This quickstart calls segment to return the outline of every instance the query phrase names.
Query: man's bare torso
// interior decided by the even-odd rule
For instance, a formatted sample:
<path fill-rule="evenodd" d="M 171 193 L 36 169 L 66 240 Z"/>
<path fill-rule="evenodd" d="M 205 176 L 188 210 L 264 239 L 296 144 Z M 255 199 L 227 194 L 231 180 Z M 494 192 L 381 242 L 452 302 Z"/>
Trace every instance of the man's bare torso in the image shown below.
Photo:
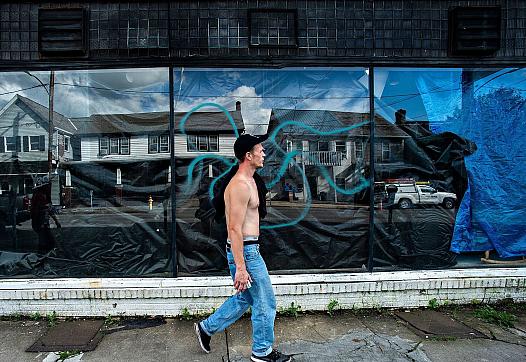
<path fill-rule="evenodd" d="M 230 223 L 229 219 L 230 209 L 233 198 L 240 196 L 240 192 L 249 192 L 249 198 L 245 215 L 242 227 L 242 232 L 243 236 L 259 236 L 259 214 L 258 210 L 259 204 L 259 198 L 256 184 L 253 178 L 246 179 L 243 175 L 236 174 L 231 180 L 226 188 L 224 196 L 225 202 L 225 210 L 227 225 Z"/>

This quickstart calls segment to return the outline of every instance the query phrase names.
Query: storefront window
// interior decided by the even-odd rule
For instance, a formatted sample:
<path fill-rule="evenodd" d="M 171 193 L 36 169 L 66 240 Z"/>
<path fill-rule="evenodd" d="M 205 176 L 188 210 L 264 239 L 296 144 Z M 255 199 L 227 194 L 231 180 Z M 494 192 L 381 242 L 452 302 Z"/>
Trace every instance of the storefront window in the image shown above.
<path fill-rule="evenodd" d="M 41 84 L 40 88 L 6 94 L 2 99 L 3 112 L 0 117 L 5 137 L 5 152 L 0 152 L 1 179 L 9 186 L 2 194 L 1 237 L 2 246 L 19 254 L 19 259 L 14 258 L 11 274 L 30 274 L 47 277 L 88 276 L 172 276 L 169 232 L 171 210 L 168 173 L 170 164 L 169 154 L 159 159 L 148 155 L 148 132 L 169 133 L 169 115 L 168 68 L 84 71 L 61 71 L 53 73 L 2 73 L 2 84 L 10 89 L 25 88 Z M 54 118 L 49 121 L 49 91 L 54 95 Z M 163 137 L 163 148 L 168 147 L 170 137 Z M 51 76 L 54 80 L 54 89 L 48 86 Z"/>
<path fill-rule="evenodd" d="M 375 210 L 375 246 L 374 257 L 376 266 L 420 269 L 459 266 L 481 266 L 482 251 L 493 251 L 494 256 L 503 260 L 524 256 L 526 228 L 522 216 L 524 208 L 519 201 L 522 196 L 518 191 L 526 188 L 522 177 L 517 177 L 524 172 L 523 163 L 516 161 L 521 159 L 525 133 L 526 109 L 524 82 L 526 72 L 519 68 L 494 69 L 418 69 L 380 68 L 375 72 L 376 143 L 382 145 L 376 148 L 375 181 L 379 194 Z"/>
<path fill-rule="evenodd" d="M 237 164 L 232 147 L 239 134 L 270 135 L 264 144 L 266 159 L 257 176 L 268 192 L 260 232 L 261 250 L 272 272 L 317 272 L 329 269 L 361 271 L 372 265 L 376 270 L 423 269 L 482 266 L 481 257 L 486 250 L 501 261 L 512 261 L 523 256 L 526 248 L 523 199 L 524 181 L 523 143 L 526 138 L 526 72 L 523 68 L 477 69 L 374 68 L 374 91 L 369 89 L 369 70 L 365 68 L 304 68 L 277 69 L 174 68 L 174 99 L 169 100 L 168 68 L 1 73 L 0 116 L 0 251 L 0 266 L 4 276 L 70 277 L 208 275 L 226 274 L 224 216 L 216 211 L 212 202 Z M 174 102 L 174 138 L 170 140 L 169 101 Z M 370 118 L 369 99 L 374 94 L 374 122 Z M 54 95 L 53 118 L 49 120 L 50 91 Z M 178 227 L 172 231 L 172 211 Z"/>
<path fill-rule="evenodd" d="M 369 202 L 367 198 L 370 172 L 367 160 L 347 156 L 355 141 L 369 145 L 369 114 L 368 77 L 364 68 L 294 68 L 282 70 L 240 69 L 185 69 L 174 70 L 174 89 L 182 90 L 176 96 L 176 127 L 185 137 L 187 153 L 178 152 L 178 177 L 181 183 L 177 197 L 179 268 L 181 275 L 193 274 L 226 273 L 225 247 L 226 229 L 223 215 L 216 215 L 212 205 L 213 197 L 219 193 L 222 184 L 237 162 L 233 153 L 233 145 L 238 135 L 244 132 L 256 135 L 269 134 L 269 141 L 265 142 L 265 166 L 257 173 L 269 191 L 265 201 L 267 215 L 261 222 L 261 253 L 272 255 L 266 259 L 270 270 L 293 270 L 298 271 L 343 268 L 359 270 L 367 263 L 368 249 Z"/>

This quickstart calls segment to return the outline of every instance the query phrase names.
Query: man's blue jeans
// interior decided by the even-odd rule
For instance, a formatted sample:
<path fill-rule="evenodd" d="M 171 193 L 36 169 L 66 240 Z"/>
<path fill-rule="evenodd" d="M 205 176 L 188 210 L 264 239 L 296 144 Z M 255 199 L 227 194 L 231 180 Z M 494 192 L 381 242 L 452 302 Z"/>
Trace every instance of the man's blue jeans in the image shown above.
<path fill-rule="evenodd" d="M 252 287 L 241 293 L 238 293 L 230 297 L 209 317 L 201 323 L 202 330 L 210 336 L 225 329 L 241 317 L 251 305 L 252 308 L 251 315 L 253 334 L 253 340 L 252 353 L 257 356 L 265 356 L 271 352 L 274 339 L 274 324 L 276 312 L 276 302 L 270 279 L 266 265 L 259 252 L 259 245 L 246 245 L 244 248 L 244 257 L 247 270 L 252 280 Z M 227 257 L 231 276 L 234 280 L 236 270 L 233 255 L 230 249 L 227 247 Z"/>

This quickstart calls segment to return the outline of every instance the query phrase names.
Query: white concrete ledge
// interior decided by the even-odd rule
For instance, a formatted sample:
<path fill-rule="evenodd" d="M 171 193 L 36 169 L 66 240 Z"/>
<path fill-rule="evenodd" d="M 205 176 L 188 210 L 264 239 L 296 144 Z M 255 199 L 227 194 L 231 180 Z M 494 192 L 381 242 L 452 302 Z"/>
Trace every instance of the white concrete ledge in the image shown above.
<path fill-rule="evenodd" d="M 430 299 L 436 299 L 440 305 L 446 302 L 456 304 L 469 303 L 476 299 L 485 302 L 494 302 L 508 297 L 518 301 L 526 302 L 526 268 L 487 268 L 483 269 L 463 269 L 363 273 L 271 275 L 279 307 L 287 307 L 293 302 L 304 310 L 325 310 L 330 300 L 335 300 L 344 308 L 401 307 L 410 308 L 428 305 Z M 61 316 L 151 315 L 176 316 L 186 308 L 192 313 L 210 312 L 214 307 L 218 307 L 226 298 L 234 293 L 230 277 L 183 277 L 179 278 L 79 278 L 57 279 L 0 279 L 0 315 L 25 314 L 35 313 L 46 314 L 54 312 Z"/>

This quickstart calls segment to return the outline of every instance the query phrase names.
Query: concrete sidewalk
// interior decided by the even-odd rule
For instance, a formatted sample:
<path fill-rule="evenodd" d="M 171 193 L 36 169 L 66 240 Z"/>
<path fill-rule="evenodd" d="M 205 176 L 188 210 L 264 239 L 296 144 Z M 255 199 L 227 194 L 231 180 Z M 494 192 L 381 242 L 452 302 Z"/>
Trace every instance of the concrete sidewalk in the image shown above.
<path fill-rule="evenodd" d="M 426 338 L 406 322 L 397 317 L 392 311 L 382 310 L 339 311 L 332 317 L 325 313 L 308 313 L 293 317 L 278 316 L 276 323 L 276 346 L 284 352 L 296 354 L 295 361 L 455 361 L 469 362 L 496 361 L 526 361 L 526 308 L 522 304 L 511 311 L 518 319 L 512 328 L 501 327 L 475 318 L 473 314 L 474 306 L 451 307 L 441 312 L 486 335 L 485 338 L 464 339 L 451 337 L 435 338 Z M 73 360 L 98 361 L 227 361 L 227 351 L 225 333 L 219 333 L 212 338 L 212 353 L 204 354 L 197 344 L 192 325 L 194 321 L 174 319 L 166 319 L 166 324 L 154 327 L 121 331 L 106 335 L 95 350 L 78 356 Z M 19 320 L 0 320 L 0 361 L 42 361 L 49 356 L 49 352 L 35 353 L 24 352 L 47 329 L 47 321 Z M 228 329 L 228 337 L 230 361 L 249 361 L 251 336 L 250 318 L 244 317 Z"/>

